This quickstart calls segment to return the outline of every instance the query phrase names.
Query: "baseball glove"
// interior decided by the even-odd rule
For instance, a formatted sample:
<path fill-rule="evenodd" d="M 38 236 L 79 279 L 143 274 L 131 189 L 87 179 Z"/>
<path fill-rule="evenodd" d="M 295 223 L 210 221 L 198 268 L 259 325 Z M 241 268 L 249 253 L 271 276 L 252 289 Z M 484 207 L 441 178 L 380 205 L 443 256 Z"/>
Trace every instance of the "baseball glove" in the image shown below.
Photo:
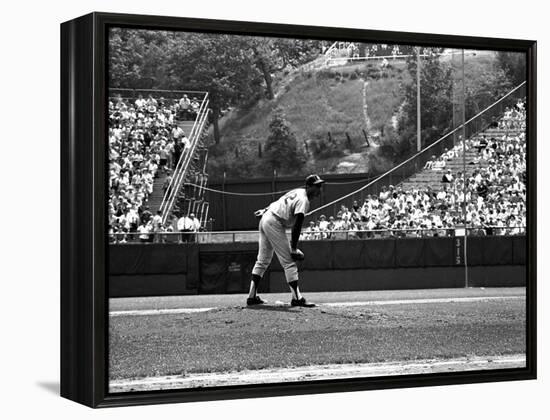
<path fill-rule="evenodd" d="M 305 256 L 304 254 L 301 250 L 297 249 L 293 251 L 291 251 L 291 258 L 295 261 L 300 261 L 304 260 Z"/>

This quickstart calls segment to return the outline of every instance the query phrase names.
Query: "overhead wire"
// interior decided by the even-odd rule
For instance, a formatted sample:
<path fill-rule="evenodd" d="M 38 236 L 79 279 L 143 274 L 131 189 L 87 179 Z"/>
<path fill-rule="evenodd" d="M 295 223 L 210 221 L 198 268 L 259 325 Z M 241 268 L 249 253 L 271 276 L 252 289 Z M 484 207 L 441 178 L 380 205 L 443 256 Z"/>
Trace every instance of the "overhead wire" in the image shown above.
<path fill-rule="evenodd" d="M 270 192 L 254 193 L 241 193 L 211 188 L 207 187 L 203 187 L 194 183 L 188 182 L 183 185 L 186 185 L 201 188 L 207 191 L 223 195 L 240 196 L 268 196 L 275 195 L 284 194 L 292 190 L 292 188 L 284 190 Z M 325 185 L 348 185 L 369 182 L 377 177 L 372 177 L 359 180 L 344 182 L 326 182 Z"/>

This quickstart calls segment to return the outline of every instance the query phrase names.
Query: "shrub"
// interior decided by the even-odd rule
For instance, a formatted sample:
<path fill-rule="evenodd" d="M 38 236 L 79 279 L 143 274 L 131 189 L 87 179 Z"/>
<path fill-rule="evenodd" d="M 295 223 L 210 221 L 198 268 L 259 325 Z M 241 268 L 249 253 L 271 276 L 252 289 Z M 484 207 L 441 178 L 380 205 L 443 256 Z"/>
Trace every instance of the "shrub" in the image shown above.
<path fill-rule="evenodd" d="M 264 160 L 271 168 L 281 173 L 293 173 L 301 169 L 305 162 L 305 157 L 300 149 L 298 149 L 296 138 L 289 125 L 281 108 L 277 108 L 269 125 L 270 133 L 265 144 L 265 155 Z"/>
<path fill-rule="evenodd" d="M 366 74 L 368 78 L 371 78 L 376 80 L 380 78 L 380 71 L 378 68 L 368 67 Z"/>
<path fill-rule="evenodd" d="M 332 157 L 340 157 L 344 155 L 343 151 L 340 149 L 336 143 L 331 143 L 327 140 L 323 139 L 318 139 L 310 141 L 310 149 L 315 157 L 318 158 L 324 159 Z"/>

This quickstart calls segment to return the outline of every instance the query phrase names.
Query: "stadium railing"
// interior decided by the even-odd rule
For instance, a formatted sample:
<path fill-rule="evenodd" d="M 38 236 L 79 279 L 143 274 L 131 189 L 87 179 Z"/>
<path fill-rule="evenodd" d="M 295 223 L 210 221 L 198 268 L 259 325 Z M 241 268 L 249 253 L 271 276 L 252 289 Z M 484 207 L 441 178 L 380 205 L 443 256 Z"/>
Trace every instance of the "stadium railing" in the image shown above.
<path fill-rule="evenodd" d="M 165 223 L 171 213 L 179 193 L 181 187 L 185 179 L 189 165 L 192 159 L 201 136 L 208 114 L 208 106 L 209 102 L 208 93 L 206 93 L 200 105 L 195 122 L 194 123 L 188 138 L 190 142 L 191 146 L 185 153 L 182 153 L 174 171 L 173 177 L 161 203 L 160 210 L 162 213 L 162 222 Z"/>
<path fill-rule="evenodd" d="M 473 227 L 465 229 L 461 227 L 427 229 L 423 228 L 398 229 L 340 230 L 326 231 L 311 233 L 319 238 L 303 238 L 299 241 L 342 240 L 362 240 L 439 237 L 463 237 L 467 230 L 468 237 L 479 236 L 511 236 L 524 235 L 526 230 L 525 226 L 516 227 L 500 226 L 486 226 L 482 227 Z M 259 231 L 239 231 L 205 232 L 153 232 L 144 234 L 139 232 L 125 233 L 110 233 L 109 238 L 111 243 L 185 243 L 189 242 L 208 243 L 238 243 L 247 242 L 254 243 L 258 241 Z M 288 236 L 290 240 L 290 232 L 286 232 Z M 492 234 L 486 232 L 490 229 Z M 302 234 L 309 234 L 304 232 Z"/>
<path fill-rule="evenodd" d="M 122 99 L 137 99 L 141 95 L 145 97 L 149 95 L 153 95 L 158 100 L 161 96 L 165 99 L 180 99 L 184 95 L 193 96 L 204 97 L 206 91 L 182 90 L 173 90 L 151 89 L 139 89 L 117 88 L 109 88 L 109 98 L 116 98 L 119 94 Z"/>
<path fill-rule="evenodd" d="M 342 65 L 344 58 L 346 62 L 345 64 L 349 64 L 354 62 L 371 61 L 381 61 L 385 60 L 390 61 L 395 61 L 399 60 L 404 61 L 410 58 L 417 57 L 417 54 L 403 54 L 399 54 L 379 55 L 355 56 L 341 57 L 332 58 L 334 57 L 327 57 L 325 63 L 326 66 Z M 454 54 L 451 52 L 444 52 L 437 55 L 443 57 L 447 56 L 451 56 Z M 465 55 L 476 55 L 477 51 L 470 51 L 465 53 Z M 430 57 L 432 54 L 420 54 L 420 58 Z"/>

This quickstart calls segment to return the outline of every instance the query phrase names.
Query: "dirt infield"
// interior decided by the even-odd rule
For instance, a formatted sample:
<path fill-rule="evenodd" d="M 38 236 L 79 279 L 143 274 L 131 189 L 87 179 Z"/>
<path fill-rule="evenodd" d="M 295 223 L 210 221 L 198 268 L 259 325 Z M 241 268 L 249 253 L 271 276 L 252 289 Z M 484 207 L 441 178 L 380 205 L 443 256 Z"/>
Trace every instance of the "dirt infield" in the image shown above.
<path fill-rule="evenodd" d="M 430 369 L 444 361 L 457 360 L 456 369 L 466 370 L 471 365 L 478 369 L 488 369 L 499 365 L 488 361 L 511 355 L 518 364 L 525 352 L 525 290 L 519 289 L 472 290 L 468 292 L 462 289 L 433 292 L 393 292 L 387 295 L 368 293 L 319 295 L 320 306 L 311 309 L 295 308 L 277 302 L 282 296 L 266 296 L 273 304 L 251 308 L 234 304 L 244 296 L 221 296 L 210 298 L 156 301 L 144 299 L 131 302 L 127 300 L 112 303 L 112 311 L 120 314 L 110 317 L 110 380 L 125 383 L 133 379 L 166 377 L 193 378 L 196 386 L 197 375 L 212 374 L 201 386 L 211 386 L 228 381 L 224 375 L 261 370 L 264 375 L 271 370 L 289 375 L 297 369 L 313 369 L 303 375 L 311 375 L 322 366 L 340 366 L 340 371 L 350 373 L 345 366 L 374 368 L 378 365 L 412 366 L 419 361 Z M 128 311 L 171 309 L 186 308 L 199 309 L 188 312 L 145 314 L 139 316 L 129 315 Z"/>

